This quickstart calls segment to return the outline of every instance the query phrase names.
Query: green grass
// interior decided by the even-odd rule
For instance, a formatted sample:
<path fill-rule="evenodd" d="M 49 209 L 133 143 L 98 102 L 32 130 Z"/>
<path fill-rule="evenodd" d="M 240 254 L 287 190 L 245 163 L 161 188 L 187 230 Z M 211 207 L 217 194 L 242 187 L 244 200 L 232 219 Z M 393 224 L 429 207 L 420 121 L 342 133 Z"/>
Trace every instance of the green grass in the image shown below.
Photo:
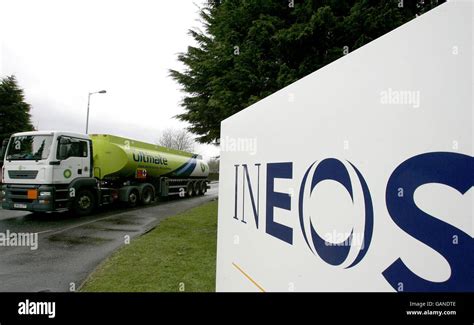
<path fill-rule="evenodd" d="M 217 228 L 217 201 L 213 201 L 162 221 L 154 230 L 136 239 L 115 253 L 99 267 L 87 280 L 82 287 L 80 291 L 91 292 L 177 292 L 181 291 L 190 292 L 206 292 L 215 291 L 216 250 Z"/>

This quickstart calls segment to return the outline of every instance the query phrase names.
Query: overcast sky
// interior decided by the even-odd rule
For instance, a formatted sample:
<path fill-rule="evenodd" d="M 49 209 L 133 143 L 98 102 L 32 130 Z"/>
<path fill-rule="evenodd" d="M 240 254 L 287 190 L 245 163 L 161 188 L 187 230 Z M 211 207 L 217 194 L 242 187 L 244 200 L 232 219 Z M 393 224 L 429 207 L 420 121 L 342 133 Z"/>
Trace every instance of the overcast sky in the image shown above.
<path fill-rule="evenodd" d="M 155 143 L 163 129 L 170 128 L 183 128 L 187 125 L 172 117 L 184 111 L 179 105 L 184 94 L 179 91 L 179 85 L 168 76 L 168 68 L 182 70 L 183 66 L 177 60 L 177 53 L 186 51 L 188 45 L 193 44 L 193 40 L 187 33 L 189 28 L 200 27 L 198 11 L 204 0 L 177 0 L 169 1 L 147 0 L 0 0 L 0 77 L 14 74 L 25 91 L 26 99 L 32 106 L 33 124 L 40 130 L 65 130 L 85 133 L 85 125 L 88 93 L 104 89 L 108 93 L 92 95 L 89 133 L 108 133 Z M 195 151 L 207 157 L 218 155 L 217 147 L 197 145 Z"/>

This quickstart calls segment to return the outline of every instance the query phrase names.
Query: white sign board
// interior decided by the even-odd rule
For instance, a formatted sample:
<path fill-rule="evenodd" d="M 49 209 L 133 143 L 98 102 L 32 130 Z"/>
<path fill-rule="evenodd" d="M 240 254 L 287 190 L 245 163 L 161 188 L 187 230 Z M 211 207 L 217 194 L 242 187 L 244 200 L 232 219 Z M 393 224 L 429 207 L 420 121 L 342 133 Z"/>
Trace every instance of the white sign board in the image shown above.
<path fill-rule="evenodd" d="M 473 191 L 474 179 L 473 134 L 473 4 L 467 1 L 453 1 L 442 5 L 268 97 L 222 122 L 219 200 L 217 268 L 217 291 L 474 291 Z"/>

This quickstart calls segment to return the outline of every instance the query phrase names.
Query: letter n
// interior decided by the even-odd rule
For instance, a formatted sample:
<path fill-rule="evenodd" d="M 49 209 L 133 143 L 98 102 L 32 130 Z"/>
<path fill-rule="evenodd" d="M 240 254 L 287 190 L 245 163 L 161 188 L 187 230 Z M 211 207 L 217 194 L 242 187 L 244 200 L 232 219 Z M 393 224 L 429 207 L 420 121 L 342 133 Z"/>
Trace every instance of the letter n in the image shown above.
<path fill-rule="evenodd" d="M 258 163 L 254 165 L 257 166 L 257 203 L 255 203 L 255 199 L 250 178 L 247 164 L 242 165 L 244 170 L 243 177 L 243 182 L 242 213 L 242 222 L 246 224 L 245 217 L 245 184 L 247 179 L 247 181 L 254 217 L 257 230 L 258 229 L 259 223 L 259 200 L 260 176 L 259 178 L 260 172 L 260 165 L 262 165 Z"/>

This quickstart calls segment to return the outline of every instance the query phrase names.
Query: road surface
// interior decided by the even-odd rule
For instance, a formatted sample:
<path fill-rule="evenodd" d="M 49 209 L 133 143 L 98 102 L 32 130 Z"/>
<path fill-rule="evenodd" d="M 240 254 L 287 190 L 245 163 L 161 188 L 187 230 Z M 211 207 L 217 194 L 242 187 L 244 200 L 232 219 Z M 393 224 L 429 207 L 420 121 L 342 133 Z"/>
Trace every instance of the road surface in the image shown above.
<path fill-rule="evenodd" d="M 106 258 L 119 247 L 125 244 L 127 236 L 132 238 L 147 232 L 161 221 L 166 218 L 217 198 L 218 184 L 214 183 L 204 196 L 192 198 L 180 198 L 163 200 L 145 208 L 104 210 L 87 217 L 76 218 L 66 214 L 50 214 L 39 217 L 30 213 L 19 211 L 0 210 L 0 234 L 15 233 L 38 233 L 38 246 L 36 250 L 26 247 L 0 246 L 0 292 L 9 292 L 13 291 L 32 292 L 46 291 L 57 292 L 75 291 L 91 272 Z"/>

